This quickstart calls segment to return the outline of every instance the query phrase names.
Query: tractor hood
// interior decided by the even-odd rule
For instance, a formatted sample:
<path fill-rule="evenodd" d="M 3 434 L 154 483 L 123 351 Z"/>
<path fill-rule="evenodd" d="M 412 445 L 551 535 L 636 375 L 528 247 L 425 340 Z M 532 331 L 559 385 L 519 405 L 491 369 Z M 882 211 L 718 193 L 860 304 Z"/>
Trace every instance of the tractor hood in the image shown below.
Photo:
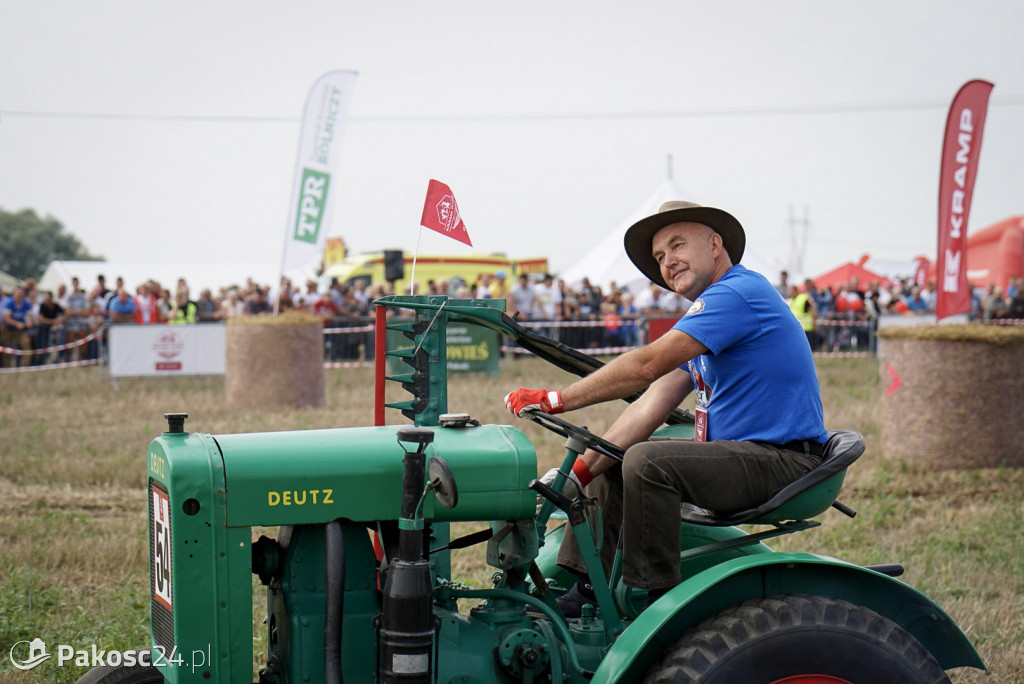
<path fill-rule="evenodd" d="M 322 523 L 341 518 L 357 521 L 397 520 L 400 516 L 404 450 L 397 440 L 397 431 L 405 426 L 389 426 L 213 436 L 224 467 L 228 527 Z M 537 476 L 536 451 L 522 432 L 510 426 L 490 425 L 460 428 L 434 428 L 435 439 L 427 448 L 426 457 L 439 456 L 448 463 L 458 487 L 458 505 L 447 511 L 428 494 L 423 510 L 426 520 L 459 521 L 530 518 L 535 512 L 536 495 L 526 485 Z"/>

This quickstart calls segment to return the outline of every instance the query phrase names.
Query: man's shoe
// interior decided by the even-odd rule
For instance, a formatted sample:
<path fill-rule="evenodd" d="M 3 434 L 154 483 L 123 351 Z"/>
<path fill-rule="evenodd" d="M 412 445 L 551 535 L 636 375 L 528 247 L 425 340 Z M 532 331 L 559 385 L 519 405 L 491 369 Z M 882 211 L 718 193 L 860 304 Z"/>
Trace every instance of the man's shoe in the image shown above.
<path fill-rule="evenodd" d="M 675 587 L 667 587 L 665 588 L 653 589 L 649 590 L 645 603 L 644 609 L 648 608 L 659 599 Z"/>
<path fill-rule="evenodd" d="M 579 582 L 576 582 L 569 591 L 555 600 L 566 619 L 580 618 L 582 614 L 582 607 L 585 605 L 592 605 L 596 607 L 597 602 L 591 591 L 591 596 L 586 595 Z"/>

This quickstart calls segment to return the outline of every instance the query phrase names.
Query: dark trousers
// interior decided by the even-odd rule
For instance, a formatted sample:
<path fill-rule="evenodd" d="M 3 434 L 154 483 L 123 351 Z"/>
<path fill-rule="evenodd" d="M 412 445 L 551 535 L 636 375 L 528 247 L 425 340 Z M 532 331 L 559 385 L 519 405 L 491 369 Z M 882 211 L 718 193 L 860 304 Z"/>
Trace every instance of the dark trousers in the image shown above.
<path fill-rule="evenodd" d="M 40 350 L 50 347 L 52 343 L 53 331 L 51 326 L 36 326 L 36 332 L 35 349 Z M 36 366 L 46 365 L 49 359 L 49 354 L 37 354 L 32 357 L 31 365 Z"/>
<path fill-rule="evenodd" d="M 20 330 L 4 326 L 0 332 L 0 345 L 15 349 L 24 350 L 31 350 L 33 347 L 30 333 L 26 330 Z M 9 354 L 4 356 L 3 361 L 3 367 L 22 367 L 29 366 L 32 361 L 32 357 Z"/>
<path fill-rule="evenodd" d="M 594 480 L 585 489 L 586 495 L 597 498 L 602 510 L 603 524 L 600 555 L 606 574 L 610 571 L 621 531 L 623 542 L 623 581 L 630 586 L 643 589 L 660 589 L 674 586 L 680 582 L 679 540 L 681 531 L 680 503 L 684 501 L 721 513 L 729 513 L 762 504 L 783 487 L 816 467 L 821 459 L 816 455 L 786 450 L 756 442 L 669 440 L 655 440 L 637 444 L 627 451 L 623 466 L 617 465 Z M 567 529 L 558 556 L 558 564 L 580 574 L 587 572 L 571 529 Z"/>

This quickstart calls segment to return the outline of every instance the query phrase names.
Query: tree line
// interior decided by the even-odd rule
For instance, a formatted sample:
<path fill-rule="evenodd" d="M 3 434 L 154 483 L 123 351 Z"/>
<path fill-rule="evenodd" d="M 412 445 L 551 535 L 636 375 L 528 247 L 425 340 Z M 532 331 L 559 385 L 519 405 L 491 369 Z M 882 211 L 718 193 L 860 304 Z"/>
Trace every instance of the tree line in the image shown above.
<path fill-rule="evenodd" d="M 66 230 L 60 221 L 51 216 L 41 217 L 32 209 L 25 209 L 15 212 L 0 209 L 0 270 L 20 280 L 28 278 L 40 278 L 51 261 L 58 260 L 77 260 L 92 261 L 103 260 L 102 256 L 91 254 L 78 238 Z"/>

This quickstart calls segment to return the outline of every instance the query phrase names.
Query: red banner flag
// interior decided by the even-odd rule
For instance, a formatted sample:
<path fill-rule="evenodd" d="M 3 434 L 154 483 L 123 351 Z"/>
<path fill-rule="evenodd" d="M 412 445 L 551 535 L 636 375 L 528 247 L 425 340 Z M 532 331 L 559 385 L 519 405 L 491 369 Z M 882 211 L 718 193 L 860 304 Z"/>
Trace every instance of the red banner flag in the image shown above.
<path fill-rule="evenodd" d="M 977 172 L 988 101 L 993 84 L 982 80 L 974 80 L 965 84 L 955 96 L 947 118 L 941 164 L 939 196 L 938 231 L 936 316 L 938 320 L 953 315 L 970 312 L 970 286 L 967 280 L 966 252 L 968 219 L 974 183 Z"/>
<path fill-rule="evenodd" d="M 438 181 L 430 179 L 421 220 L 422 226 L 457 240 L 467 245 L 472 246 L 466 227 L 461 217 L 458 206 L 451 190 L 447 185 Z"/>

